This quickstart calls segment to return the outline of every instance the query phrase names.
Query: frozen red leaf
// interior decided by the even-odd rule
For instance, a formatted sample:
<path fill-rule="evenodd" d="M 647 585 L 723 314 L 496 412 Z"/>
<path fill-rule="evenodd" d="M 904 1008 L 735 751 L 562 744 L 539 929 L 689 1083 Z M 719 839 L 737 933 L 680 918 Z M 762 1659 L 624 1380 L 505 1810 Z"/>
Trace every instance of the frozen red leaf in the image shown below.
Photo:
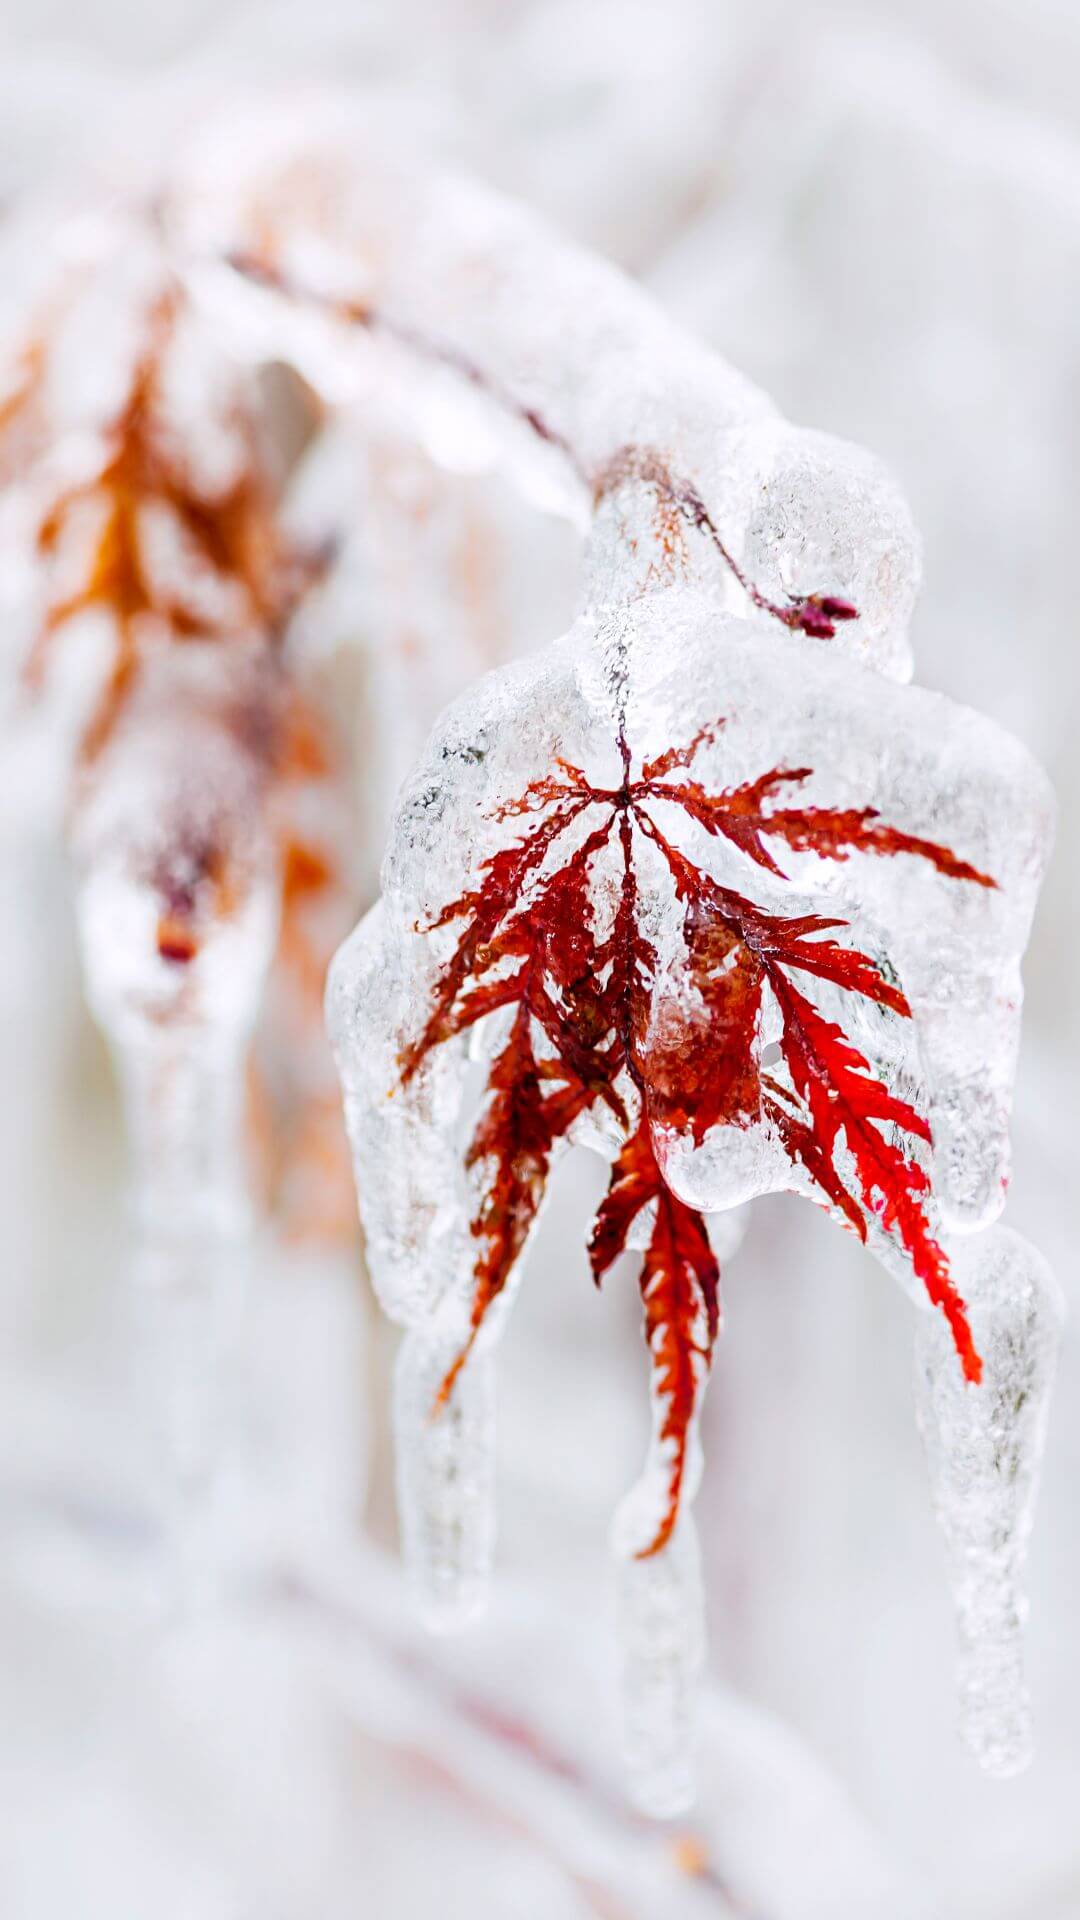
<path fill-rule="evenodd" d="M 831 936 L 847 927 L 843 919 L 803 913 L 785 917 L 720 884 L 672 840 L 663 822 L 681 815 L 730 843 L 754 867 L 784 878 L 767 844 L 770 838 L 835 861 L 860 853 L 919 857 L 950 878 L 990 887 L 994 883 L 945 847 L 892 829 L 868 809 L 773 808 L 777 795 L 811 777 L 809 768 L 777 769 L 715 794 L 688 773 L 700 745 L 717 738 L 722 719 L 650 760 L 634 777 L 630 746 L 619 736 L 624 775 L 619 787 L 598 787 L 565 761 L 497 810 L 499 821 L 528 820 L 525 830 L 488 857 L 474 887 L 442 908 L 432 927 L 462 926 L 437 979 L 425 1023 L 400 1054 L 403 1078 L 412 1078 L 431 1048 L 501 1009 L 514 1008 L 507 1036 L 495 1053 L 468 1161 L 480 1193 L 471 1229 L 478 1241 L 469 1337 L 439 1391 L 444 1404 L 488 1312 L 512 1275 L 543 1198 L 555 1149 L 582 1112 L 603 1101 L 625 1133 L 589 1245 L 598 1281 L 625 1247 L 634 1220 L 652 1209 L 641 1283 L 657 1401 L 670 1469 L 666 1510 L 647 1552 L 663 1547 L 677 1520 L 690 1428 L 712 1352 L 719 1316 L 719 1276 L 703 1218 L 667 1187 L 653 1147 L 655 1127 L 702 1139 L 716 1128 L 765 1124 L 843 1222 L 865 1239 L 871 1219 L 896 1241 L 951 1328 L 969 1379 L 981 1372 L 964 1310 L 925 1212 L 929 1181 L 916 1149 L 931 1142 L 926 1115 L 875 1076 L 865 1056 L 792 977 L 811 977 L 871 1001 L 899 1020 L 911 1017 L 904 992 L 873 957 Z M 639 861 L 645 842 L 660 854 L 684 918 L 685 970 L 679 989 L 657 985 L 657 955 L 641 913 Z M 773 1072 L 762 1071 L 759 1032 L 766 998 L 781 1022 L 780 1062 Z"/>
<path fill-rule="evenodd" d="M 283 536 L 253 417 L 238 396 L 221 418 L 242 442 L 243 454 L 234 476 L 216 492 L 199 485 L 168 416 L 168 370 L 186 308 L 178 284 L 169 284 L 149 308 L 122 402 L 102 431 L 99 459 L 87 477 L 60 487 L 41 513 L 35 539 L 46 577 L 45 607 L 23 671 L 28 686 L 39 688 L 55 638 L 78 615 L 97 609 L 111 618 L 113 637 L 112 668 L 80 745 L 83 761 L 92 762 L 107 742 L 137 683 L 143 665 L 144 643 L 210 641 L 232 646 L 249 644 L 253 635 L 274 649 L 300 599 L 325 570 L 326 551 L 302 551 Z M 162 565 L 152 530 L 168 527 L 171 564 Z M 86 518 L 93 519 L 92 536 L 84 539 Z M 77 565 L 70 567 L 69 543 L 76 551 Z"/>

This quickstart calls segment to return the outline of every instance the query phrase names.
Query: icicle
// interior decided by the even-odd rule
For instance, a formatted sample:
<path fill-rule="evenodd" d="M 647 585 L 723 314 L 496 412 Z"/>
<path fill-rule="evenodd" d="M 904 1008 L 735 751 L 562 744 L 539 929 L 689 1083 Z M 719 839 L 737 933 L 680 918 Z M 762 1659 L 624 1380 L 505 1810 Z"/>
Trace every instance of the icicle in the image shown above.
<path fill-rule="evenodd" d="M 277 882 L 259 810 L 259 771 L 245 747 L 213 714 L 185 701 L 182 680 L 171 676 L 139 710 L 139 724 L 123 727 L 89 780 L 73 824 L 79 933 L 88 1000 L 113 1050 L 122 1089 L 131 1160 L 132 1271 L 137 1339 L 134 1359 L 148 1447 L 157 1461 L 182 1601 L 206 1583 L 210 1572 L 207 1532 L 226 1407 L 224 1371 L 242 1289 L 253 1221 L 246 1181 L 245 1118 L 248 1046 L 277 931 Z"/>
<path fill-rule="evenodd" d="M 213 1579 L 212 1519 L 216 1485 L 226 1440 L 229 1365 L 244 1297 L 251 1244 L 252 1212 L 244 1178 L 244 1101 L 246 1086 L 246 1035 L 210 1024 L 178 1032 L 107 1014 L 103 1020 L 118 1063 L 132 1163 L 131 1199 L 134 1366 L 140 1416 L 157 1470 L 174 1567 L 177 1603 L 185 1607 L 200 1600 Z M 92 992 L 97 956 L 89 950 L 85 957 Z"/>
<path fill-rule="evenodd" d="M 441 1387 L 461 1348 L 460 1329 L 448 1341 L 420 1327 L 406 1335 L 397 1358 L 394 1407 L 399 1512 L 403 1551 L 417 1608 L 427 1624 L 440 1632 L 466 1625 L 486 1604 L 495 1540 L 495 1358 L 488 1349 L 474 1353 L 458 1375 L 449 1402 L 435 1410 Z"/>
<path fill-rule="evenodd" d="M 229 1369 L 247 1277 L 252 1214 L 239 1183 L 240 1103 L 244 1082 L 243 1059 L 211 1060 L 148 1046 L 116 1046 L 125 1091 L 126 1124 L 135 1162 L 132 1198 L 135 1363 L 142 1420 L 157 1458 L 167 1525 L 171 1537 L 180 1605 L 197 1603 L 211 1583 L 213 1559 L 211 1534 L 217 1477 L 226 1442 Z"/>
<path fill-rule="evenodd" d="M 934 1503 L 945 1538 L 958 1619 L 961 1735 L 986 1771 L 1003 1778 L 1023 1770 L 1031 1758 L 1030 1708 L 1023 1667 L 1022 1636 L 1027 1607 L 1021 1579 L 1036 1495 L 1063 1312 L 1060 1289 L 1041 1255 L 1017 1233 L 1000 1227 L 951 1248 L 954 1274 L 967 1302 L 983 1367 L 981 1384 L 965 1381 L 948 1327 L 938 1313 L 921 1316 L 916 1345 L 917 1410 L 929 1464 Z"/>
<path fill-rule="evenodd" d="M 620 1506 L 612 1531 L 612 1549 L 615 1562 L 620 1653 L 624 1753 L 630 1794 L 642 1811 L 656 1818 L 672 1817 L 692 1806 L 695 1795 L 695 1726 L 698 1683 L 706 1658 L 705 1609 L 697 1531 L 687 1500 L 670 1541 L 661 1551 L 642 1556 L 642 1502 L 655 1509 L 655 1487 L 649 1487 L 649 1474 Z"/>
<path fill-rule="evenodd" d="M 470 1240 L 455 1131 L 462 1095 L 463 1049 L 451 1046 L 405 1089 L 397 1088 L 396 1046 L 402 1011 L 408 1008 L 429 970 L 423 941 L 397 934 L 379 908 L 365 918 L 334 959 L 327 986 L 327 1023 L 341 1079 L 372 1278 L 384 1309 L 406 1330 L 396 1366 L 394 1414 L 401 1544 L 417 1604 L 427 1623 L 443 1632 L 464 1624 L 485 1606 L 495 1540 L 495 1362 L 493 1344 L 510 1298 L 455 1377 L 452 1394 L 440 1395 L 466 1339 L 471 1287 Z"/>

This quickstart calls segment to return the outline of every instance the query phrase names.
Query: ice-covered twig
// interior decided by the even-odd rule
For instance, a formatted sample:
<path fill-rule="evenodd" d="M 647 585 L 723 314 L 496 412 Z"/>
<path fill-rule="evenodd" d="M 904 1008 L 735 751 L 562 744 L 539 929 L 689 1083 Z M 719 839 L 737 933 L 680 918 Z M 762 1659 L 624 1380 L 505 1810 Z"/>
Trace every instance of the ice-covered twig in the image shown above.
<path fill-rule="evenodd" d="M 501 449 L 522 480 L 581 519 L 633 473 L 680 535 L 711 549 L 730 605 L 841 645 L 901 676 L 911 667 L 906 635 L 917 550 L 910 517 L 872 460 L 823 436 L 793 433 L 760 390 L 672 323 L 618 270 L 558 237 L 529 212 L 479 185 L 367 138 L 328 105 L 324 133 L 313 137 L 309 119 L 257 116 L 179 156 L 166 205 L 165 229 L 188 274 L 252 350 L 295 359 L 315 385 L 331 392 L 359 342 L 398 390 L 422 434 L 437 422 L 444 451 L 454 386 L 483 405 L 460 413 L 457 435 L 471 462 L 499 413 L 513 430 Z M 858 554 L 844 536 L 845 508 L 855 495 L 876 507 L 870 549 Z M 801 540 L 777 545 L 784 529 L 799 525 Z M 231 264 L 214 279 L 213 261 Z"/>
<path fill-rule="evenodd" d="M 488 369 L 453 344 L 401 322 L 360 301 L 330 296 L 285 273 L 261 257 L 237 250 L 228 256 L 228 264 L 242 277 L 298 305 L 315 307 L 347 328 L 360 328 L 406 349 L 419 360 L 445 369 L 474 389 L 564 460 L 571 476 L 599 503 L 607 493 L 633 479 L 653 491 L 671 523 L 671 541 L 679 539 L 681 527 L 703 533 L 752 607 L 792 629 L 819 639 L 833 639 L 838 625 L 859 618 L 857 606 L 840 594 L 814 592 L 781 600 L 771 598 L 751 580 L 727 544 L 696 487 L 673 471 L 655 446 L 621 445 L 599 466 L 590 469 L 568 435 Z"/>

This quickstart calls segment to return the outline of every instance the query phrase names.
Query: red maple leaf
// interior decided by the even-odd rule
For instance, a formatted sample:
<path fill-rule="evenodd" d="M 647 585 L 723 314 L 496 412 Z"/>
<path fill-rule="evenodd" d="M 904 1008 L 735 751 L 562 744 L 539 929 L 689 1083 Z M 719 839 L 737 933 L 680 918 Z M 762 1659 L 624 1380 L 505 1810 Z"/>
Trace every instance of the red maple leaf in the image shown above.
<path fill-rule="evenodd" d="M 506 1285 L 538 1213 L 555 1147 L 583 1112 L 603 1101 L 625 1133 L 589 1243 L 597 1283 L 622 1252 L 636 1217 L 651 1213 L 640 1283 L 669 1473 L 665 1510 L 647 1554 L 663 1548 L 677 1521 L 691 1424 L 719 1325 L 719 1274 L 703 1218 L 668 1187 L 654 1151 L 654 1127 L 689 1133 L 698 1145 L 714 1127 L 765 1124 L 843 1222 L 865 1239 L 871 1217 L 899 1243 L 934 1304 L 947 1315 L 968 1379 L 982 1374 L 964 1308 L 926 1217 L 929 1177 L 907 1142 L 931 1143 L 927 1118 L 874 1075 L 864 1055 L 795 983 L 794 974 L 810 975 L 908 1020 L 911 1011 L 901 990 L 869 955 L 826 936 L 848 923 L 818 915 L 778 916 L 717 882 L 674 844 L 660 821 L 673 809 L 735 846 L 750 863 L 784 878 L 767 841 L 841 862 L 852 852 L 920 857 L 948 877 L 988 887 L 995 883 L 942 846 L 884 825 L 873 810 L 774 807 L 770 803 L 810 771 L 774 769 L 752 782 L 713 794 L 689 774 L 697 750 L 721 721 L 631 773 L 631 750 L 620 734 L 623 780 L 603 789 L 566 761 L 497 811 L 497 819 L 530 818 L 525 832 L 485 860 L 475 887 L 444 907 L 432 926 L 465 923 L 438 976 L 424 1028 L 400 1055 L 403 1081 L 411 1079 L 431 1048 L 502 1008 L 513 1008 L 509 1030 L 490 1067 L 484 1104 L 466 1159 L 480 1178 L 472 1232 L 478 1241 L 469 1335 L 440 1389 L 438 1406 L 445 1404 L 492 1304 Z M 668 1019 L 656 1003 L 657 954 L 639 915 L 639 856 L 644 842 L 659 852 L 679 904 L 693 1006 Z M 780 1018 L 778 1069 L 763 1071 L 758 1034 L 766 995 Z"/>

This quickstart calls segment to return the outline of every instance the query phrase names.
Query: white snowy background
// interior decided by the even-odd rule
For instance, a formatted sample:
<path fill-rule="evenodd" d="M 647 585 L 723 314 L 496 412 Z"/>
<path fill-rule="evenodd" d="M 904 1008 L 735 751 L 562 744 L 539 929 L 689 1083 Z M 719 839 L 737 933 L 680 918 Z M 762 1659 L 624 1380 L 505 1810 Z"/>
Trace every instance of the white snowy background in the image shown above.
<path fill-rule="evenodd" d="M 124 1293 L 124 1155 L 108 1059 L 81 1001 L 63 854 L 3 775 L 0 992 L 9 1050 L 0 1091 L 0 1193 L 6 1252 L 1 1320 L 0 1911 L 9 1920 L 567 1920 L 738 1916 L 742 1920 L 1062 1920 L 1080 1913 L 1080 1673 L 1076 1613 L 1080 1385 L 1075 1335 L 1066 1335 L 1031 1563 L 1030 1668 L 1038 1750 L 1030 1773 L 1004 1785 L 980 1779 L 953 1736 L 952 1620 L 911 1411 L 910 1309 L 857 1247 L 796 1201 L 761 1202 L 725 1282 L 727 1327 L 706 1414 L 707 1475 L 698 1509 L 708 1574 L 712 1647 L 699 1812 L 670 1832 L 635 1821 L 620 1796 L 605 1538 L 611 1507 L 636 1470 L 648 1415 L 634 1291 L 588 1284 L 582 1231 L 603 1170 L 588 1160 L 567 1167 L 534 1249 L 501 1366 L 501 1572 L 490 1617 L 459 1645 L 427 1641 L 410 1625 L 396 1569 L 385 1401 L 392 1337 L 367 1303 L 358 1263 L 304 1261 L 264 1239 L 236 1348 L 215 1592 L 186 1614 L 175 1605 L 151 1497 L 144 1384 L 157 1353 Z M 1060 796 L 1058 843 L 1029 959 L 1009 1220 L 1039 1243 L 1070 1289 L 1078 1003 L 1076 698 L 1080 633 L 1080 15 L 1062 0 L 910 0 L 848 8 L 780 0 L 395 0 L 240 6 L 200 0 L 7 0 L 0 35 L 0 204 L 9 205 L 92 149 L 114 112 L 152 114 L 155 90 L 330 78 L 501 186 L 641 277 L 669 309 L 773 393 L 789 416 L 869 444 L 894 466 L 925 537 L 925 581 L 915 629 L 918 678 L 1004 721 L 1043 759 Z M 538 523 L 543 582 L 522 565 L 507 645 L 554 637 L 574 598 L 574 552 Z"/>

